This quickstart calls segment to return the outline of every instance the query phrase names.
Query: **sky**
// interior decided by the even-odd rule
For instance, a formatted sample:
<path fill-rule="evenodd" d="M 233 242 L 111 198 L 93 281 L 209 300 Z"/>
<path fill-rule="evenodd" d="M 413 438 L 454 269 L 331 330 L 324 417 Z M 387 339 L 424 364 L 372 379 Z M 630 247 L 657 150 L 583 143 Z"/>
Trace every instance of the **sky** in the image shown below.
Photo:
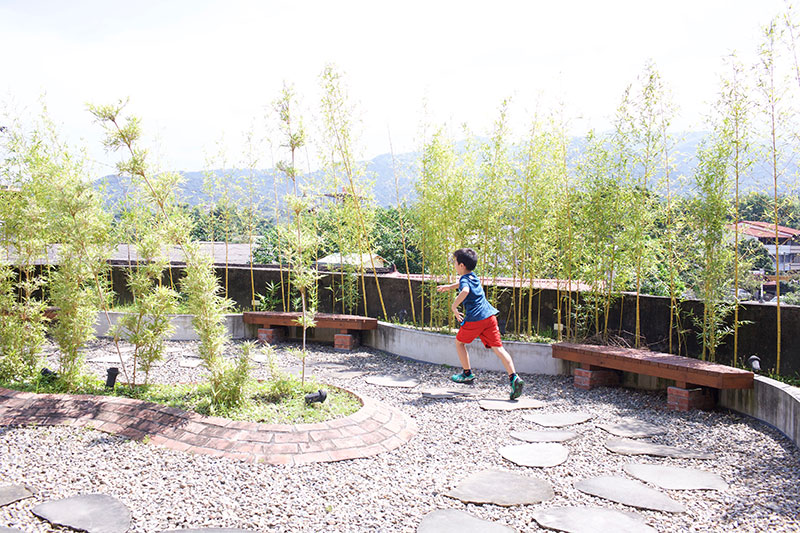
<path fill-rule="evenodd" d="M 102 130 L 86 110 L 87 103 L 100 104 L 130 99 L 126 111 L 141 118 L 146 142 L 163 170 L 202 170 L 222 146 L 229 167 L 242 161 L 243 133 L 253 128 L 261 141 L 275 122 L 271 107 L 285 81 L 295 85 L 312 142 L 318 121 L 319 75 L 326 64 L 334 64 L 343 74 L 356 112 L 357 153 L 365 158 L 420 149 L 422 124 L 445 125 L 458 138 L 464 123 L 477 135 L 489 135 L 502 100 L 511 98 L 510 116 L 514 134 L 522 137 L 533 116 L 562 106 L 572 132 L 580 136 L 591 128 L 606 130 L 627 84 L 634 83 L 647 61 L 653 61 L 669 88 L 678 112 L 672 127 L 677 130 L 703 129 L 703 116 L 716 95 L 724 57 L 736 50 L 745 61 L 752 59 L 760 41 L 761 27 L 786 6 L 781 0 L 632 0 L 403 1 L 399 2 L 337 0 L 249 1 L 172 0 L 124 2 L 120 1 L 0 0 L 0 107 L 22 116 L 37 116 L 43 99 L 63 135 L 72 143 L 86 146 L 99 175 L 112 173 L 115 156 L 102 151 Z M 259 168 L 269 168 L 281 155 L 275 143 L 258 142 Z"/>

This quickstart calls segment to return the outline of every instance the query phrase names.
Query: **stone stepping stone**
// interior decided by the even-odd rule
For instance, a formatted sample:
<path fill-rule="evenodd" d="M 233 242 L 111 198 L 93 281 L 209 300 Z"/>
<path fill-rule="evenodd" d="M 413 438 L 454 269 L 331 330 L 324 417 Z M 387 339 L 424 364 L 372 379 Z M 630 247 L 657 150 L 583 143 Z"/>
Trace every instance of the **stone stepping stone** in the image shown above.
<path fill-rule="evenodd" d="M 628 419 L 618 423 L 611 423 L 597 424 L 597 426 L 610 433 L 618 437 L 635 438 L 640 438 L 649 437 L 666 433 L 666 430 L 661 426 L 634 419 Z"/>
<path fill-rule="evenodd" d="M 32 497 L 35 493 L 34 490 L 24 485 L 18 484 L 16 485 L 0 486 L 0 508 L 20 500 Z"/>
<path fill-rule="evenodd" d="M 364 377 L 366 374 L 366 372 L 353 370 L 344 370 L 340 371 L 326 372 L 325 375 L 331 377 L 341 379 L 356 379 Z"/>
<path fill-rule="evenodd" d="M 529 430 L 525 431 L 511 431 L 510 436 L 516 439 L 528 442 L 563 442 L 578 438 L 578 433 L 573 431 L 561 430 L 551 430 L 547 431 L 537 430 Z"/>
<path fill-rule="evenodd" d="M 337 367 L 319 367 L 318 373 L 327 377 L 342 379 L 355 379 L 360 378 L 366 375 L 366 372 L 357 370 L 352 370 L 344 366 Z"/>
<path fill-rule="evenodd" d="M 247 529 L 227 528 L 196 528 L 194 529 L 190 529 L 168 530 L 163 531 L 160 533 L 259 533 L 255 531 Z"/>
<path fill-rule="evenodd" d="M 370 376 L 365 379 L 367 383 L 379 386 L 401 388 L 412 388 L 419 385 L 419 381 L 413 377 L 398 375 L 380 375 L 378 376 Z"/>
<path fill-rule="evenodd" d="M 538 400 L 527 398 L 523 398 L 515 400 L 491 398 L 493 399 L 483 399 L 479 401 L 479 406 L 485 410 L 491 410 L 508 411 L 524 409 L 537 409 L 545 406 L 545 403 Z"/>
<path fill-rule="evenodd" d="M 520 466 L 537 467 L 549 467 L 556 466 L 565 462 L 569 454 L 567 447 L 558 443 L 528 443 L 530 444 L 512 445 L 501 447 L 498 451 L 504 458 Z"/>
<path fill-rule="evenodd" d="M 626 473 L 643 481 L 651 483 L 661 488 L 671 490 L 692 490 L 696 489 L 719 490 L 727 490 L 728 484 L 721 476 L 702 470 L 658 465 L 640 464 L 626 464 L 623 468 Z"/>
<path fill-rule="evenodd" d="M 527 415 L 522 415 L 524 420 L 530 421 L 542 426 L 549 427 L 564 427 L 583 423 L 590 420 L 595 416 L 590 413 L 582 412 L 564 412 L 560 413 L 539 413 Z"/>
<path fill-rule="evenodd" d="M 428 388 L 420 391 L 422 397 L 432 399 L 450 399 L 457 398 L 472 397 L 478 394 L 477 392 L 469 390 L 459 389 L 437 388 Z"/>
<path fill-rule="evenodd" d="M 298 365 L 294 366 L 286 367 L 280 369 L 283 373 L 291 375 L 300 378 L 302 374 L 302 365 Z M 307 364 L 305 368 L 305 376 L 308 377 L 314 375 L 312 371 L 312 365 Z"/>
<path fill-rule="evenodd" d="M 417 529 L 417 533 L 514 533 L 515 530 L 501 524 L 495 523 L 478 518 L 464 511 L 453 509 L 442 509 L 427 514 L 423 518 Z"/>
<path fill-rule="evenodd" d="M 673 458 L 702 459 L 713 459 L 716 457 L 711 453 L 646 442 L 623 438 L 607 439 L 604 445 L 609 451 L 625 455 L 648 455 Z"/>
<path fill-rule="evenodd" d="M 533 518 L 540 526 L 570 533 L 595 533 L 599 531 L 605 531 L 617 533 L 656 533 L 655 529 L 647 525 L 642 517 L 634 513 L 620 511 L 595 507 L 562 507 L 539 510 L 533 513 Z"/>
<path fill-rule="evenodd" d="M 90 533 L 124 533 L 130 528 L 131 516 L 127 507 L 117 499 L 105 494 L 85 494 L 43 503 L 36 506 L 31 510 L 35 515 L 53 524 L 64 526 Z"/>
<path fill-rule="evenodd" d="M 268 364 L 270 359 L 268 355 L 260 351 L 252 352 L 249 357 L 251 361 L 262 364 Z"/>
<path fill-rule="evenodd" d="M 460 500 L 464 503 L 485 504 L 493 504 L 501 506 L 509 506 L 533 504 L 548 500 L 554 497 L 552 486 L 546 481 L 506 471 L 486 470 L 472 474 L 463 480 L 453 489 L 444 495 Z"/>
<path fill-rule="evenodd" d="M 181 358 L 178 362 L 179 367 L 186 368 L 197 368 L 202 364 L 203 360 L 199 358 L 195 358 Z"/>
<path fill-rule="evenodd" d="M 108 364 L 119 363 L 120 361 L 119 355 L 115 352 L 113 353 L 108 353 L 97 355 L 87 359 L 88 362 L 95 363 L 103 363 Z M 123 361 L 128 362 L 131 357 L 123 351 L 122 356 Z"/>
<path fill-rule="evenodd" d="M 644 509 L 675 513 L 686 512 L 685 506 L 668 496 L 639 482 L 616 476 L 603 476 L 598 478 L 585 479 L 575 483 L 573 487 L 582 492 L 618 503 Z"/>

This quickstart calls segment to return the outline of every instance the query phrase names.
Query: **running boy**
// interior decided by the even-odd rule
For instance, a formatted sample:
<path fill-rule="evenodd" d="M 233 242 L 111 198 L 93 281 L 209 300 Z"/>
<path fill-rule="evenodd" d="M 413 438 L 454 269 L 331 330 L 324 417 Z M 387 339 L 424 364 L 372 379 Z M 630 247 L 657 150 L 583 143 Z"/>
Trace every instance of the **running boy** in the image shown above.
<path fill-rule="evenodd" d="M 514 400 L 520 396 L 525 382 L 516 374 L 512 358 L 502 345 L 496 315 L 500 312 L 491 305 L 486 298 L 479 279 L 473 272 L 477 263 L 477 254 L 473 249 L 463 248 L 452 253 L 456 271 L 460 277 L 457 283 L 437 286 L 437 291 L 442 292 L 458 288 L 459 292 L 451 307 L 456 320 L 461 323 L 456 338 L 456 348 L 463 371 L 450 377 L 456 383 L 470 383 L 477 377 L 471 370 L 466 344 L 470 343 L 477 337 L 498 356 L 508 374 L 511 388 L 510 399 Z M 458 306 L 464 302 L 464 315 L 459 311 Z"/>

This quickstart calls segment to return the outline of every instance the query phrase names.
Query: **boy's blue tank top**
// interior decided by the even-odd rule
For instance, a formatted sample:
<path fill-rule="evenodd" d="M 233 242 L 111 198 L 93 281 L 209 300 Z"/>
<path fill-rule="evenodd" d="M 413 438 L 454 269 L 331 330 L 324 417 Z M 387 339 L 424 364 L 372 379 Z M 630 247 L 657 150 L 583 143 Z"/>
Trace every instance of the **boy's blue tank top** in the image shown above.
<path fill-rule="evenodd" d="M 500 312 L 489 303 L 482 288 L 480 280 L 473 271 L 460 277 L 459 282 L 459 293 L 465 288 L 469 289 L 469 293 L 463 303 L 465 311 L 463 322 L 483 320 L 499 313 Z"/>

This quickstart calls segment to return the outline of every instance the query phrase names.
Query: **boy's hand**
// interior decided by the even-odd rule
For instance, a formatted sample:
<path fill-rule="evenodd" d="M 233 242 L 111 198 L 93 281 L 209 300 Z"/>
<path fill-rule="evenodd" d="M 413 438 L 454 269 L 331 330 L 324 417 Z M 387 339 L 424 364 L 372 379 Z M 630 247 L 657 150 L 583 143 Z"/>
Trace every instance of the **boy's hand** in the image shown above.
<path fill-rule="evenodd" d="M 452 284 L 447 284 L 449 285 L 438 285 L 436 288 L 437 292 L 444 292 L 448 290 L 450 290 L 454 288 Z"/>
<path fill-rule="evenodd" d="M 451 307 L 452 311 L 457 322 L 462 322 L 463 318 L 463 316 L 461 312 L 455 307 Z"/>

